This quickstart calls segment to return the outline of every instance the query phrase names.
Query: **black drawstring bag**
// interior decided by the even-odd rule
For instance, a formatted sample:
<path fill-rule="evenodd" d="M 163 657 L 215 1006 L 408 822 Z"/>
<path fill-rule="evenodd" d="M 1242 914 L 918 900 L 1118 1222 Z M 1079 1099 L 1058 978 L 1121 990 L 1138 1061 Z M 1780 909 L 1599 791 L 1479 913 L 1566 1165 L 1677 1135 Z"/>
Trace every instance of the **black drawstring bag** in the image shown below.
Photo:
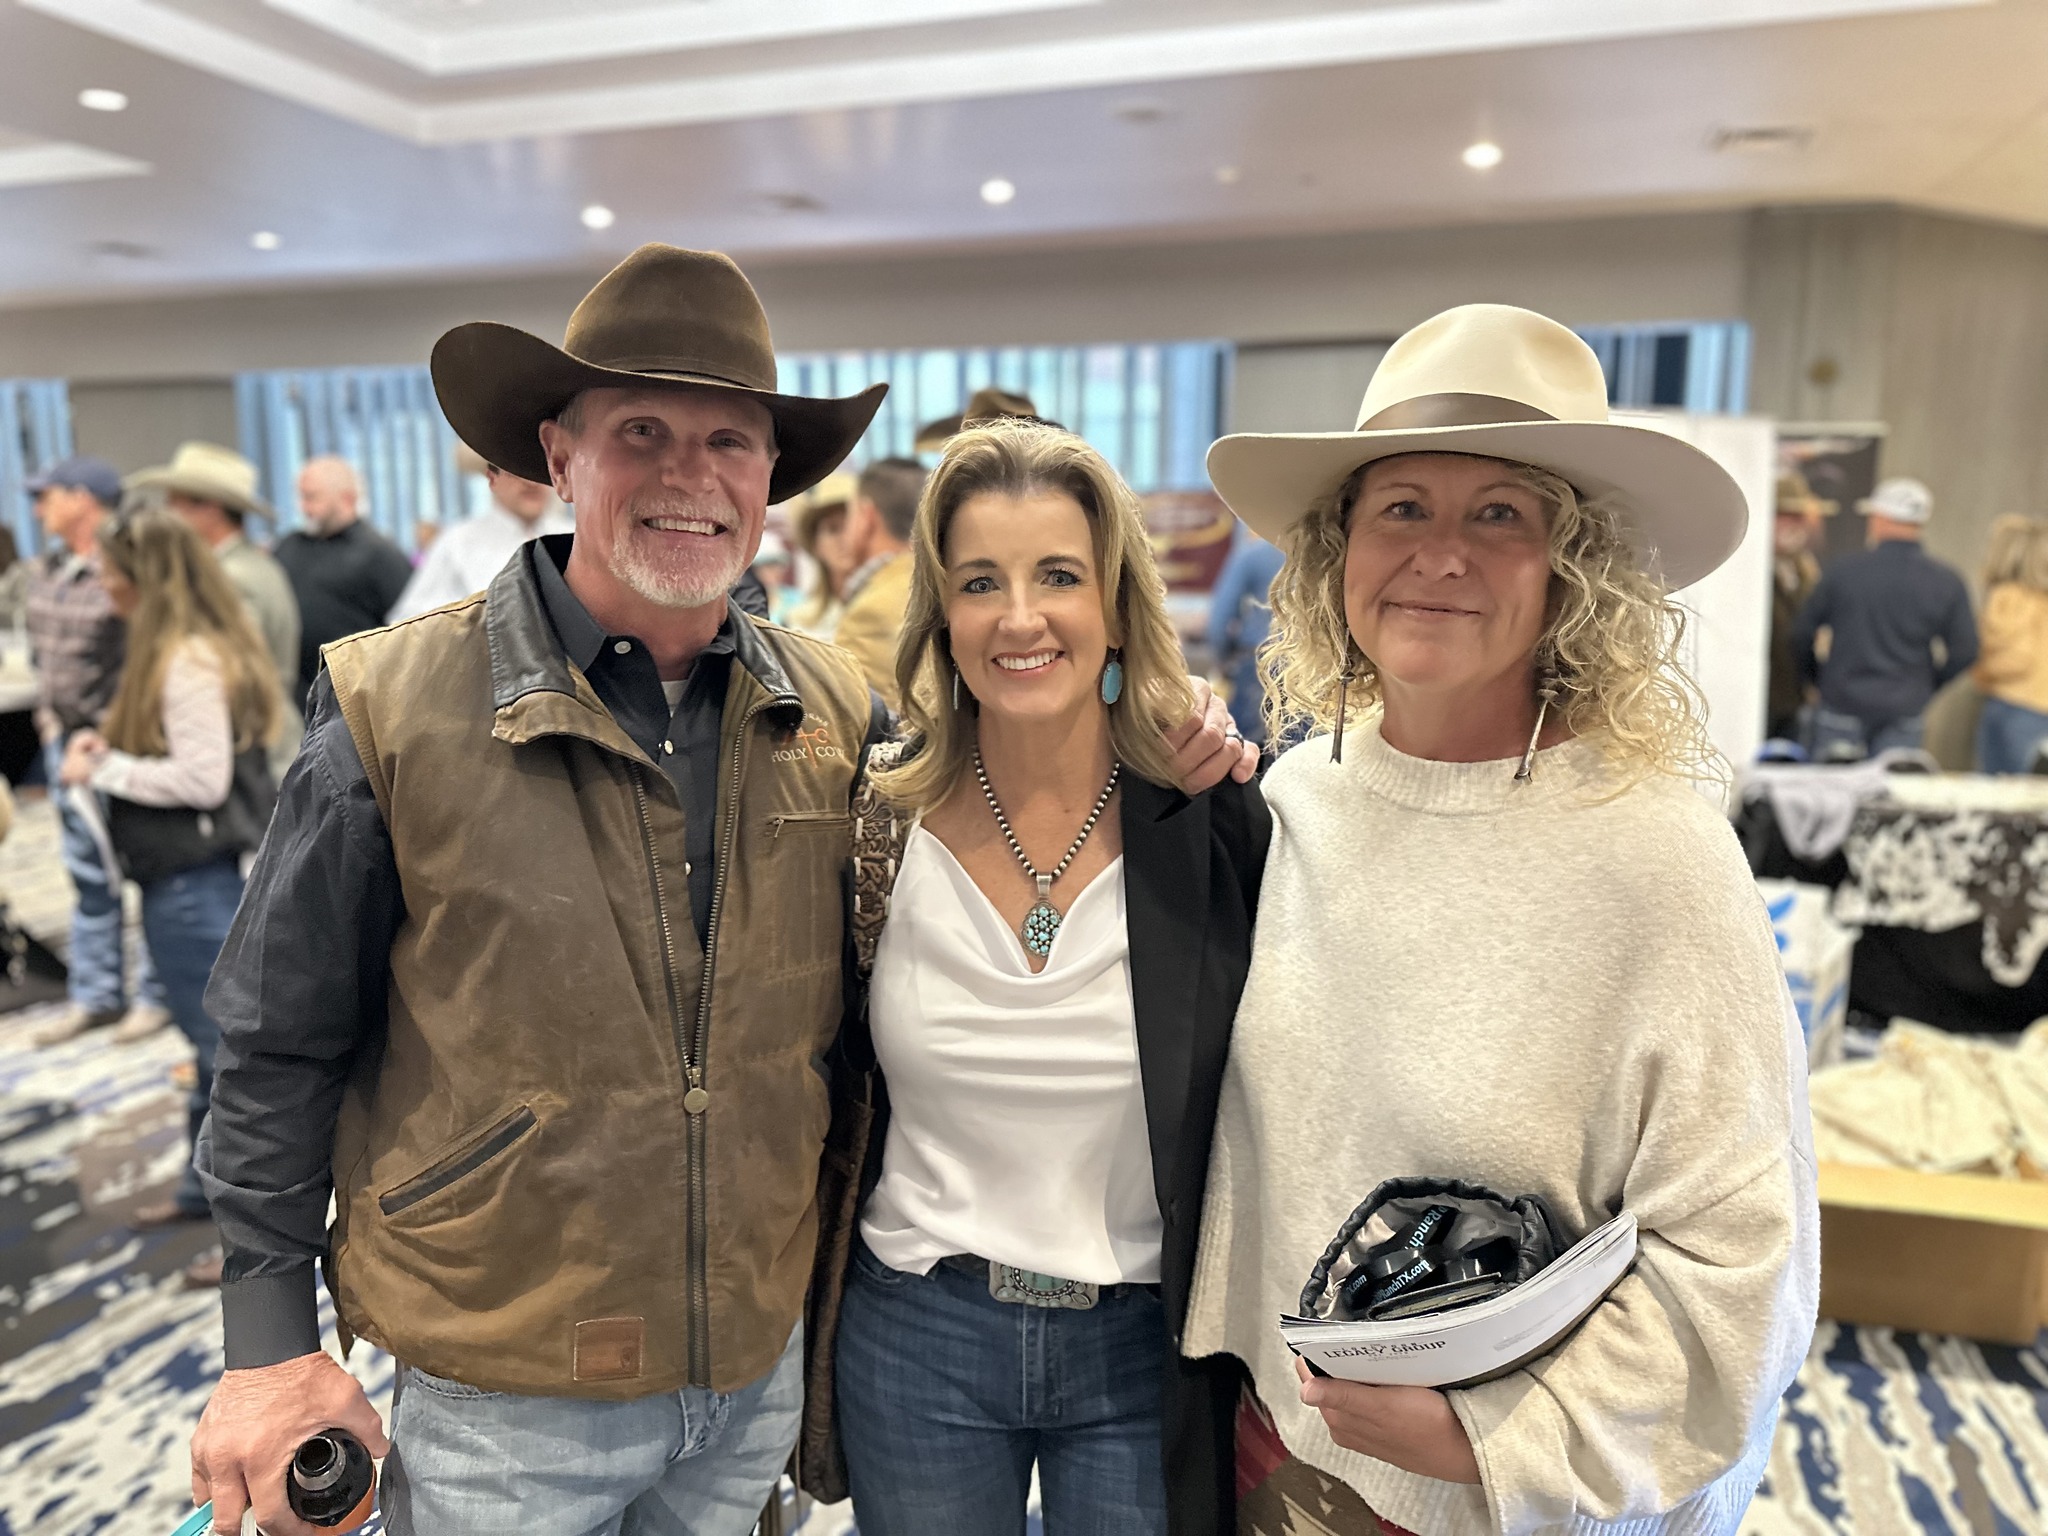
<path fill-rule="evenodd" d="M 1506 1197 L 1477 1184 L 1412 1176 L 1385 1181 L 1351 1213 L 1312 1270 L 1300 1300 L 1300 1316 L 1336 1321 L 1389 1320 L 1448 1310 L 1489 1299 L 1531 1278 L 1571 1245 L 1562 1226 L 1540 1196 Z"/>

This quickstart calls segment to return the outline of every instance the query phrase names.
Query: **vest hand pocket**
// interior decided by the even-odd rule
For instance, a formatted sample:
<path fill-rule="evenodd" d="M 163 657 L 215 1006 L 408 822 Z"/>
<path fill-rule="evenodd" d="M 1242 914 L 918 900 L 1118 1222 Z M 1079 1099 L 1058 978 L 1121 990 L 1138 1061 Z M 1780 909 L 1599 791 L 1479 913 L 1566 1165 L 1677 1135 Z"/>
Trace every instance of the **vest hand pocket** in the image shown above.
<path fill-rule="evenodd" d="M 380 1195 L 377 1204 L 386 1217 L 394 1216 L 439 1193 L 504 1153 L 537 1126 L 537 1117 L 529 1106 L 522 1105 L 467 1141 L 450 1154 Z"/>

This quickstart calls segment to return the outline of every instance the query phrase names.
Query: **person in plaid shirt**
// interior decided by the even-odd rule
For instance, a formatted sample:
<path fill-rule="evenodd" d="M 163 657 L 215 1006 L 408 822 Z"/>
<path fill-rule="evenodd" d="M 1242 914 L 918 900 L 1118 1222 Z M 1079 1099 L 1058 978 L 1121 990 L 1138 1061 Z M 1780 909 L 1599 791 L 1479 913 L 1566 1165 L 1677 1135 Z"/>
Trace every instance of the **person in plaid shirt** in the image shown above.
<path fill-rule="evenodd" d="M 55 788 L 66 742 L 76 730 L 99 727 L 118 684 L 125 648 L 126 625 L 114 612 L 98 575 L 97 532 L 121 498 L 121 480 L 113 466 L 98 458 L 74 456 L 29 481 L 37 516 L 52 544 L 32 567 L 27 607 L 27 630 L 39 677 L 35 718 L 60 816 L 63 858 L 78 892 L 70 946 L 70 1007 L 35 1035 L 37 1045 L 58 1044 L 91 1029 L 119 1023 L 115 1040 L 138 1039 L 164 1026 L 170 1019 L 145 948 L 130 1009 L 126 1002 L 120 874 L 107 868 L 100 844 L 77 812 L 72 791 Z"/>

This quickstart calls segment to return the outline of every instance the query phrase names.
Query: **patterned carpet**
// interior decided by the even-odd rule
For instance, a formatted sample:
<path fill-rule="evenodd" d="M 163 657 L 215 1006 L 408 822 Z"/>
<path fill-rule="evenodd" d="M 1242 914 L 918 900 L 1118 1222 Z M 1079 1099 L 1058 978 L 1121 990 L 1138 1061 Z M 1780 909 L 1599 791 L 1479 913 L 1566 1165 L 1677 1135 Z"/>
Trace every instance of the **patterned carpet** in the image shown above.
<path fill-rule="evenodd" d="M 125 1226 L 127 1214 L 174 1179 L 183 1155 L 177 1073 L 189 1069 L 189 1052 L 174 1031 L 118 1048 L 102 1033 L 39 1051 L 28 1040 L 49 1009 L 0 1016 L 0 1536 L 165 1536 L 190 1512 L 186 1444 L 222 1360 L 216 1296 L 180 1288 L 179 1268 L 214 1242 L 210 1227 L 139 1234 Z M 1768 1477 L 1743 1526 L 1743 1536 L 1916 1536 L 2041 1536 L 2048 1531 L 2048 1353 L 1823 1324 L 1803 1373 L 1786 1400 Z M 28 802 L 0 854 L 0 892 L 29 929 L 62 948 L 70 893 L 55 854 L 54 820 L 46 803 Z M 382 1409 L 389 1401 L 391 1361 L 361 1345 L 349 1364 Z M 840 1536 L 852 1528 L 846 1510 L 813 1510 L 799 1528 L 805 1536 Z"/>

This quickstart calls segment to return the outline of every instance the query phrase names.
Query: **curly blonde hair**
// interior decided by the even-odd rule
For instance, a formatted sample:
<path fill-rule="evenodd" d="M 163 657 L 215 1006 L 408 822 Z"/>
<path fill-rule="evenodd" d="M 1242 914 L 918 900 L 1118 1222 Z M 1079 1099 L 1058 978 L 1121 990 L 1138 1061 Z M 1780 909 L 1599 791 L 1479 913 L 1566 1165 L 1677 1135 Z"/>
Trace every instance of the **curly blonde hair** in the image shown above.
<path fill-rule="evenodd" d="M 1019 497 L 1047 490 L 1068 495 L 1084 510 L 1091 528 L 1109 639 L 1120 651 L 1125 683 L 1117 703 L 1106 705 L 1113 751 L 1132 772 L 1155 783 L 1172 784 L 1175 770 L 1164 732 L 1190 715 L 1194 702 L 1138 499 L 1099 452 L 1073 433 L 1034 420 L 999 418 L 951 437 L 924 490 L 912 530 L 913 575 L 895 663 L 912 745 L 897 765 L 872 774 L 878 792 L 896 806 L 920 813 L 939 805 L 969 771 L 977 738 L 976 707 L 970 698 L 954 704 L 955 669 L 946 619 L 945 541 L 953 518 L 966 502 L 983 493 Z"/>
<path fill-rule="evenodd" d="M 1561 715 L 1574 736 L 1596 739 L 1611 762 L 1625 769 L 1725 781 L 1726 767 L 1705 736 L 1705 698 L 1680 661 L 1687 618 L 1660 581 L 1646 571 L 1631 525 L 1612 501 L 1582 497 L 1565 479 L 1538 467 L 1502 460 L 1545 504 L 1551 571 L 1548 623 L 1536 649 L 1537 666 L 1556 677 Z M 1347 719 L 1382 702 L 1383 692 L 1371 658 L 1358 653 L 1348 630 L 1343 587 L 1350 521 L 1370 464 L 1356 468 L 1334 493 L 1315 504 L 1281 541 L 1287 559 L 1272 588 L 1273 629 L 1258 658 L 1267 686 L 1266 714 L 1274 740 L 1331 730 L 1336 722 L 1340 680 L 1350 654 L 1354 676 L 1347 692 Z"/>

